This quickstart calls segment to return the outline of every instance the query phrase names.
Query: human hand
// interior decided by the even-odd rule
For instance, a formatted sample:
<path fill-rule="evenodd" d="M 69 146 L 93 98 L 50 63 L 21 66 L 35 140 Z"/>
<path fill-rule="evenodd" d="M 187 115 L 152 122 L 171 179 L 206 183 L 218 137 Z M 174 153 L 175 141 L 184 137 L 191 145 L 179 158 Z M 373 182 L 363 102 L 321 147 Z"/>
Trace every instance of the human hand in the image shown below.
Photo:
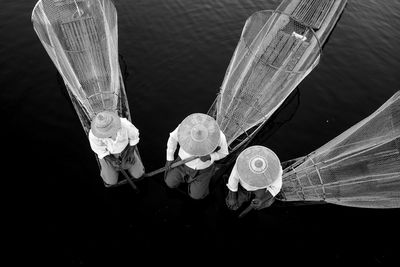
<path fill-rule="evenodd" d="M 133 165 L 135 162 L 135 155 L 136 154 L 132 153 L 128 155 L 127 158 L 127 162 Z"/>
<path fill-rule="evenodd" d="M 250 204 L 250 207 L 251 205 L 253 209 L 258 210 L 261 208 L 263 202 L 259 199 L 256 198 L 252 200 Z"/>
<path fill-rule="evenodd" d="M 127 149 L 125 157 L 126 157 L 126 161 L 131 164 L 134 164 L 136 160 L 135 155 L 135 146 L 129 146 L 129 148 Z"/>
<path fill-rule="evenodd" d="M 227 207 L 232 210 L 236 210 L 240 207 L 239 206 L 236 194 L 228 193 L 228 195 L 225 200 Z"/>
<path fill-rule="evenodd" d="M 170 169 L 173 162 L 173 160 L 171 161 L 167 160 L 165 166 L 165 172 L 168 172 Z"/>
<path fill-rule="evenodd" d="M 121 161 L 118 159 L 112 156 L 111 155 L 108 159 L 109 163 L 117 170 L 119 170 L 120 169 Z"/>
<path fill-rule="evenodd" d="M 125 148 L 121 153 L 121 157 L 127 157 L 131 154 L 135 152 L 134 151 L 135 146 L 130 146 L 129 143 L 128 144 Z"/>
<path fill-rule="evenodd" d="M 229 209 L 235 211 L 233 210 L 237 210 L 239 208 L 238 201 L 235 199 L 231 199 L 227 198 L 226 200 L 226 204 Z"/>
<path fill-rule="evenodd" d="M 173 162 L 173 160 L 171 161 L 167 160 L 165 166 L 165 167 L 169 169 Z"/>
<path fill-rule="evenodd" d="M 207 162 L 205 161 L 211 160 L 211 156 L 209 155 L 204 156 L 200 157 L 200 160 L 203 162 Z"/>
<path fill-rule="evenodd" d="M 174 162 L 172 161 L 167 160 L 165 165 L 164 176 L 165 178 L 166 176 L 169 171 L 171 167 L 171 164 Z"/>

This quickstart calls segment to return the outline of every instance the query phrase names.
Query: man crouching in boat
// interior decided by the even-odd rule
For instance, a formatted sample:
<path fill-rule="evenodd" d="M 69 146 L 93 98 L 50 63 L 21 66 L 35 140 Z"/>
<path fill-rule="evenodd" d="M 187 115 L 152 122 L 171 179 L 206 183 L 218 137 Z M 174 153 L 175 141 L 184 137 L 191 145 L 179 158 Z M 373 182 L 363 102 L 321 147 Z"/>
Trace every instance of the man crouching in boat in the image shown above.
<path fill-rule="evenodd" d="M 276 195 L 278 194 L 282 187 L 282 175 L 283 171 L 279 159 L 273 151 L 263 146 L 250 146 L 240 153 L 233 168 L 227 184 L 228 189 L 229 189 L 226 201 L 227 206 L 232 210 L 237 210 L 244 203 L 251 200 L 249 207 L 241 214 L 243 215 L 252 209 L 258 210 L 269 207 L 274 201 Z"/>
<path fill-rule="evenodd" d="M 185 118 L 170 135 L 167 144 L 167 157 L 165 177 L 165 182 L 169 188 L 176 188 L 183 183 L 188 184 L 188 193 L 191 198 L 196 199 L 204 199 L 209 193 L 209 184 L 214 172 L 214 161 L 222 159 L 228 155 L 228 147 L 225 136 L 214 119 L 206 114 L 198 113 L 194 113 Z M 194 156 L 198 156 L 198 158 L 174 168 L 170 169 L 178 143 L 180 147 L 176 161 L 184 160 Z"/>
<path fill-rule="evenodd" d="M 100 174 L 106 186 L 115 185 L 118 181 L 118 171 L 121 169 L 127 170 L 135 178 L 140 178 L 144 173 L 144 167 L 135 150 L 135 146 L 139 143 L 139 131 L 132 123 L 125 118 L 120 118 L 116 112 L 108 111 L 103 111 L 96 115 L 91 124 L 91 129 L 89 132 L 89 138 L 91 149 L 97 154 L 101 166 L 101 170 Z"/>

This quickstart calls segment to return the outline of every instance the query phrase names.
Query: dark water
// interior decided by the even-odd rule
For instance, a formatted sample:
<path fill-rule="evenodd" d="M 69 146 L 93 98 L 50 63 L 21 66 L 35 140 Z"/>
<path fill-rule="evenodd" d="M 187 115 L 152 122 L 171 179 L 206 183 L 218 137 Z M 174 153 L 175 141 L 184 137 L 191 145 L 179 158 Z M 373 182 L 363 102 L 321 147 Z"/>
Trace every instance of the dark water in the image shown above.
<path fill-rule="evenodd" d="M 138 260 L 193 263 L 204 261 L 212 265 L 212 257 L 223 259 L 257 259 L 266 264 L 279 263 L 384 263 L 397 258 L 400 219 L 398 210 L 369 210 L 330 205 L 273 207 L 258 213 L 252 213 L 240 220 L 224 208 L 223 196 L 218 190 L 204 203 L 193 202 L 177 193 L 169 193 L 159 176 L 140 183 L 141 194 L 135 195 L 129 186 L 105 190 L 98 174 L 98 168 L 78 119 L 66 100 L 57 81 L 56 70 L 34 32 L 29 16 L 36 1 L 21 1 L 1 0 L 0 57 L 1 68 L 0 85 L 3 143 L 3 180 L 14 182 L 9 186 L 3 185 L 3 193 L 12 193 L 3 204 L 10 213 L 5 219 L 14 227 L 5 229 L 11 236 L 11 248 L 14 263 L 22 260 L 55 266 L 76 264 L 105 263 L 111 265 L 123 263 L 134 265 Z M 146 168 L 149 172 L 164 165 L 167 134 L 187 115 L 194 112 L 207 112 L 217 93 L 247 17 L 257 10 L 276 8 L 280 1 L 250 0 L 145 0 L 139 1 L 117 0 L 116 5 L 119 16 L 119 48 L 129 72 L 126 85 L 133 121 L 141 132 L 140 151 Z M 273 149 L 283 161 L 307 154 L 330 140 L 373 112 L 400 88 L 400 1 L 349 0 L 345 10 L 324 48 L 321 62 L 300 85 L 296 96 L 283 113 L 281 121 L 288 120 L 271 136 L 260 138 L 258 142 Z"/>

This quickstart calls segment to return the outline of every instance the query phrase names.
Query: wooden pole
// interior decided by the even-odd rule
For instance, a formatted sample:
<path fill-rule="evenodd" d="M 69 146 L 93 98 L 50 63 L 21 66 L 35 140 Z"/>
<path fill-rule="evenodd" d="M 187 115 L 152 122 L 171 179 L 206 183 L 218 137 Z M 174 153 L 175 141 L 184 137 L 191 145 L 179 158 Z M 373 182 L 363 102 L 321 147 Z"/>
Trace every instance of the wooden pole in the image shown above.
<path fill-rule="evenodd" d="M 133 182 L 129 176 L 124 169 L 119 170 L 121 171 L 124 176 L 126 180 L 124 181 L 127 181 L 137 193 L 139 190 L 135 184 Z"/>
<path fill-rule="evenodd" d="M 251 204 L 243 211 L 242 211 L 238 217 L 241 218 L 243 217 L 254 208 L 253 207 Z"/>
<path fill-rule="evenodd" d="M 174 168 L 196 159 L 200 157 L 197 156 L 192 156 L 190 157 L 185 159 L 171 164 L 170 168 Z M 144 174 L 144 177 L 151 177 L 157 174 L 164 172 L 167 168 L 165 166 L 149 173 Z"/>
<path fill-rule="evenodd" d="M 171 169 L 179 166 L 196 159 L 200 157 L 198 156 L 192 156 L 190 157 L 185 159 L 177 162 L 172 163 L 170 167 L 169 168 Z M 165 172 L 166 168 L 165 166 L 149 173 L 145 173 L 140 179 L 147 177 L 151 177 L 155 175 L 160 173 Z M 128 183 L 126 182 L 132 183 L 131 185 L 131 187 L 133 183 L 131 178 L 129 178 L 124 170 L 120 170 L 124 172 L 123 173 L 126 179 L 121 181 L 118 183 L 114 185 L 109 186 L 112 187 L 116 187 Z M 134 186 L 137 188 L 135 185 Z"/>

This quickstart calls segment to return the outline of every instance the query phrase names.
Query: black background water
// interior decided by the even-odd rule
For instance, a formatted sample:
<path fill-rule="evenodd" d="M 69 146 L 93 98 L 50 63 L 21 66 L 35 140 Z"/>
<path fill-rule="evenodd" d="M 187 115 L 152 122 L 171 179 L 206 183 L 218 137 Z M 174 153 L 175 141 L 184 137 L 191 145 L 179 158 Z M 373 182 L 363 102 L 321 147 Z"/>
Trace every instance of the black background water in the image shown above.
<path fill-rule="evenodd" d="M 180 262 L 185 254 L 193 263 L 203 261 L 211 264 L 213 256 L 228 259 L 244 258 L 261 259 L 265 264 L 276 263 L 381 263 L 397 259 L 399 232 L 399 211 L 362 209 L 330 205 L 274 207 L 239 220 L 224 208 L 222 195 L 214 195 L 204 204 L 193 203 L 178 194 L 169 194 L 159 176 L 142 182 L 140 195 L 135 195 L 129 186 L 105 190 L 98 174 L 98 168 L 78 119 L 65 98 L 57 81 L 56 70 L 34 32 L 29 17 L 36 1 L 20 1 L 2 0 L 0 10 L 1 116 L 3 181 L 11 181 L 12 185 L 3 184 L 4 210 L 11 211 L 5 218 L 13 227 L 4 229 L 12 236 L 10 246 L 15 263 L 23 259 L 51 265 L 102 263 L 134 263 L 138 260 Z M 246 19 L 255 11 L 276 8 L 281 1 L 241 0 L 153 0 L 139 1 L 117 0 L 116 5 L 119 17 L 119 51 L 128 67 L 127 92 L 134 123 L 140 130 L 141 138 L 139 148 L 146 168 L 149 172 L 164 165 L 167 135 L 184 117 L 193 112 L 207 112 L 217 93 Z M 292 118 L 262 144 L 272 148 L 283 161 L 307 154 L 330 140 L 373 112 L 400 88 L 400 2 L 396 0 L 375 1 L 349 0 L 345 10 L 324 48 L 321 62 L 298 87 L 298 100 Z"/>

